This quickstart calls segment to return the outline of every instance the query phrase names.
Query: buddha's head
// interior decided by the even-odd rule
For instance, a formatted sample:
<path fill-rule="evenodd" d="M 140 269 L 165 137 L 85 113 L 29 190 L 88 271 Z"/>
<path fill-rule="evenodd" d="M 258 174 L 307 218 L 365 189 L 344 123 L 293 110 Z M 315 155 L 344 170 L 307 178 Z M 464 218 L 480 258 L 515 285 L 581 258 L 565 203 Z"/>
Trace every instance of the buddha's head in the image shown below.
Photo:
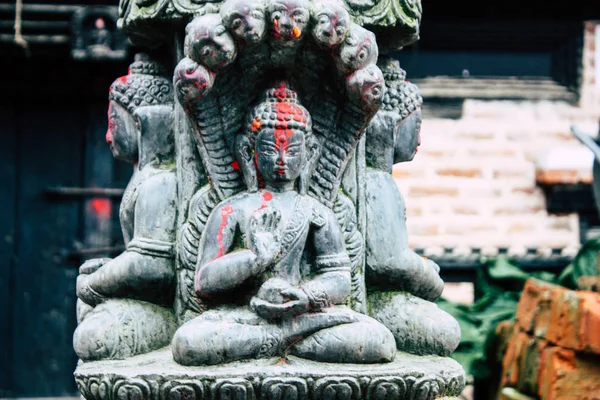
<path fill-rule="evenodd" d="M 312 121 L 309 113 L 298 101 L 297 93 L 283 83 L 277 87 L 268 90 L 264 101 L 258 104 L 248 116 L 247 124 L 244 133 L 237 138 L 238 157 L 250 192 L 258 189 L 258 175 L 267 184 L 275 184 L 289 182 L 297 182 L 299 192 L 305 193 L 308 180 L 313 170 L 320 151 L 319 145 L 312 133 Z"/>
<path fill-rule="evenodd" d="M 219 14 L 207 14 L 196 18 L 186 26 L 186 37 L 184 45 L 184 51 L 186 56 L 214 71 L 221 69 L 230 64 L 234 61 L 237 53 L 236 47 L 233 38 L 227 30 Z"/>
<path fill-rule="evenodd" d="M 321 45 L 327 47 L 335 46 L 341 44 L 345 39 L 348 32 L 351 20 L 348 12 L 345 7 L 343 2 L 339 0 L 321 0 L 314 3 L 311 12 L 314 27 L 312 31 L 314 39 Z"/>
<path fill-rule="evenodd" d="M 308 25 L 310 17 L 308 0 L 270 0 L 267 7 L 268 15 L 273 27 L 273 33 L 276 38 L 280 38 L 284 40 L 296 40 L 302 37 Z"/>
<path fill-rule="evenodd" d="M 386 86 L 386 91 L 383 98 L 383 103 L 378 113 L 379 117 L 387 115 L 390 120 L 390 127 L 393 133 L 394 153 L 394 163 L 406 162 L 412 160 L 416 154 L 420 143 L 421 113 L 421 109 L 423 101 L 420 91 L 416 85 L 407 81 L 405 71 L 401 69 L 398 61 L 390 58 L 381 58 L 378 63 L 383 72 Z"/>
<path fill-rule="evenodd" d="M 153 61 L 146 54 L 138 54 L 130 66 L 128 75 L 119 78 L 111 85 L 109 93 L 108 128 L 106 135 L 106 140 L 109 145 L 114 157 L 127 162 L 134 163 L 138 161 L 141 136 L 149 134 L 149 130 L 144 128 L 150 125 L 150 120 L 162 113 L 168 113 L 172 106 L 174 101 L 172 85 L 170 79 L 166 78 L 166 70 L 159 64 Z M 169 134 L 162 131 L 164 138 L 168 139 Z M 151 106 L 156 106 L 151 110 L 147 110 Z"/>
<path fill-rule="evenodd" d="M 220 13 L 223 23 L 236 38 L 246 43 L 259 43 L 265 37 L 266 31 L 266 26 L 265 5 L 263 1 L 235 0 L 228 0 L 221 6 Z"/>

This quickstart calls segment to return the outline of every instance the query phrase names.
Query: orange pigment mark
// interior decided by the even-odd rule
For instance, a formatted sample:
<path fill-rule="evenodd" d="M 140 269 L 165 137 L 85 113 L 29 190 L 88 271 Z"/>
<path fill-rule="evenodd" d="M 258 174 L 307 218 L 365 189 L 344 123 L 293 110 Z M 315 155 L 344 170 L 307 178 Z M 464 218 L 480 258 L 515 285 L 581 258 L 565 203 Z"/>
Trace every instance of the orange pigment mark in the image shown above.
<path fill-rule="evenodd" d="M 261 128 L 262 126 L 262 122 L 260 118 L 258 117 L 257 116 L 253 122 L 252 120 L 251 127 L 252 131 L 255 131 Z"/>
<path fill-rule="evenodd" d="M 296 26 L 293 29 L 293 38 L 298 38 L 300 37 L 302 33 L 301 29 Z"/>
<path fill-rule="evenodd" d="M 217 259 L 223 256 L 225 252 L 224 243 L 223 233 L 225 228 L 227 224 L 228 217 L 233 213 L 233 209 L 231 205 L 225 205 L 221 211 L 221 216 L 222 220 L 220 226 L 217 236 L 218 244 L 218 252 Z"/>

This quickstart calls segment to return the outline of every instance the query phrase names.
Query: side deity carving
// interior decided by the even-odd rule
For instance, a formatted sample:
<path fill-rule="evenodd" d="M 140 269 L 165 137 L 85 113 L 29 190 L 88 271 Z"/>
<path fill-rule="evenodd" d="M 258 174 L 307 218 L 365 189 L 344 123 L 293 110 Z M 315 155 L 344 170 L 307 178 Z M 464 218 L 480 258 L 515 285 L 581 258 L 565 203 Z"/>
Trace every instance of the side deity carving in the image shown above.
<path fill-rule="evenodd" d="M 174 249 L 177 210 L 175 204 L 177 185 L 174 169 L 174 146 L 171 125 L 173 106 L 173 90 L 170 80 L 164 77 L 166 70 L 143 55 L 138 55 L 128 74 L 116 80 L 110 88 L 109 121 L 106 139 L 115 158 L 134 164 L 133 175 L 125 191 L 120 208 L 120 218 L 126 250 L 114 259 L 94 259 L 86 261 L 80 268 L 77 286 L 79 324 L 74 335 L 74 348 L 81 360 L 121 359 L 168 345 L 176 328 L 172 307 L 175 288 Z"/>
<path fill-rule="evenodd" d="M 464 385 L 463 369 L 448 357 L 461 338 L 457 322 L 434 305 L 444 287 L 436 264 L 417 255 L 408 247 L 404 202 L 391 175 L 393 164 L 412 160 L 419 144 L 422 99 L 416 86 L 408 82 L 398 62 L 381 55 L 378 43 L 385 18 L 392 26 L 411 26 L 401 39 L 408 43 L 418 30 L 420 1 L 280 0 L 122 0 L 121 23 L 130 37 L 148 39 L 158 46 L 160 37 L 173 37 L 177 49 L 172 81 L 164 77 L 164 71 L 146 56 L 138 56 L 127 75 L 111 86 L 107 140 L 115 157 L 134 164 L 134 174 L 121 203 L 121 221 L 127 250 L 116 258 L 91 260 L 81 266 L 77 284 L 79 325 L 74 336 L 75 351 L 83 361 L 74 375 L 86 399 L 176 397 L 197 398 L 284 399 L 361 398 L 431 399 L 458 394 Z M 404 6 L 391 12 L 403 14 L 401 23 L 390 17 L 390 9 L 401 2 Z M 155 32 L 145 36 L 146 22 L 152 21 Z M 360 25 L 376 20 L 372 31 Z"/>
<path fill-rule="evenodd" d="M 411 161 L 416 155 L 420 139 L 422 97 L 417 86 L 405 80 L 405 73 L 400 67 L 398 61 L 387 57 L 381 57 L 378 63 L 384 74 L 386 82 L 386 91 L 382 106 L 367 128 L 366 139 L 366 213 L 367 217 L 366 234 L 366 278 L 369 291 L 369 308 L 372 316 L 388 327 L 394 334 L 399 349 L 412 353 L 448 355 L 456 349 L 460 340 L 460 330 L 457 322 L 433 303 L 441 296 L 444 284 L 439 275 L 439 266 L 431 260 L 423 258 L 409 248 L 404 200 L 391 174 L 393 164 Z"/>

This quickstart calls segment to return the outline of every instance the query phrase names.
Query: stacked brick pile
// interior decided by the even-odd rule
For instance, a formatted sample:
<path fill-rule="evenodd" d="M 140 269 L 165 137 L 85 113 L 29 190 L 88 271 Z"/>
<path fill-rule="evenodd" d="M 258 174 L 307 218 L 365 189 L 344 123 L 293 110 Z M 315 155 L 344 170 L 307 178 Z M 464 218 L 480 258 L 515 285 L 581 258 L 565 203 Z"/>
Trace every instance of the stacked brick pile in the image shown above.
<path fill-rule="evenodd" d="M 505 322 L 498 327 L 498 333 L 505 336 L 507 345 L 502 364 L 501 391 L 497 399 L 533 398 L 543 400 L 600 400 L 600 293 L 585 291 L 573 291 L 559 286 L 531 279 L 526 284 L 518 306 L 516 322 Z"/>
<path fill-rule="evenodd" d="M 511 248 L 515 256 L 529 248 L 577 248 L 579 244 L 579 222 L 576 214 L 552 215 L 546 211 L 546 199 L 535 177 L 563 176 L 572 177 L 572 183 L 589 183 L 592 179 L 591 173 L 592 161 L 591 153 L 574 139 L 570 131 L 570 125 L 575 124 L 588 133 L 598 132 L 598 113 L 594 114 L 579 107 L 560 102 L 506 101 L 486 101 L 466 100 L 461 119 L 424 119 L 421 132 L 422 144 L 416 157 L 412 162 L 395 165 L 393 174 L 406 201 L 407 211 L 407 225 L 411 248 L 449 247 L 453 248 L 476 247 L 492 253 L 499 247 Z M 555 162 L 548 166 L 550 174 L 544 174 L 545 164 L 539 167 L 537 161 L 543 154 L 554 149 L 571 152 L 566 155 L 551 156 L 552 160 L 570 160 L 571 164 L 558 167 Z"/>

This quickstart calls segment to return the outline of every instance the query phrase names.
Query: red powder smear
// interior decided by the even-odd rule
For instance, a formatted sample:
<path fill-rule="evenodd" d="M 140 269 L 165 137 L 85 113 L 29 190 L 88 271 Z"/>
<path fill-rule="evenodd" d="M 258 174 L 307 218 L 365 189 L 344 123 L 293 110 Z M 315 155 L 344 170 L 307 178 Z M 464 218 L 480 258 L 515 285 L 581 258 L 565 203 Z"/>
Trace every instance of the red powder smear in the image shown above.
<path fill-rule="evenodd" d="M 240 169 L 240 167 L 237 161 L 233 161 L 231 164 L 231 166 L 234 170 L 239 171 Z"/>
<path fill-rule="evenodd" d="M 217 258 L 223 257 L 225 250 L 224 245 L 223 232 L 226 226 L 229 215 L 233 214 L 233 208 L 229 205 L 225 205 L 221 211 L 221 215 L 222 219 L 219 230 L 217 235 L 218 245 L 218 253 Z"/>
<path fill-rule="evenodd" d="M 102 198 L 93 198 L 91 201 L 91 206 L 92 210 L 97 216 L 101 218 L 106 219 L 110 218 L 112 211 L 112 205 L 110 200 Z"/>
<path fill-rule="evenodd" d="M 272 200 L 273 196 L 270 192 L 264 192 L 262 195 L 263 200 L 262 203 L 261 207 L 257 210 L 261 210 L 266 208 L 267 207 L 267 203 Z"/>

